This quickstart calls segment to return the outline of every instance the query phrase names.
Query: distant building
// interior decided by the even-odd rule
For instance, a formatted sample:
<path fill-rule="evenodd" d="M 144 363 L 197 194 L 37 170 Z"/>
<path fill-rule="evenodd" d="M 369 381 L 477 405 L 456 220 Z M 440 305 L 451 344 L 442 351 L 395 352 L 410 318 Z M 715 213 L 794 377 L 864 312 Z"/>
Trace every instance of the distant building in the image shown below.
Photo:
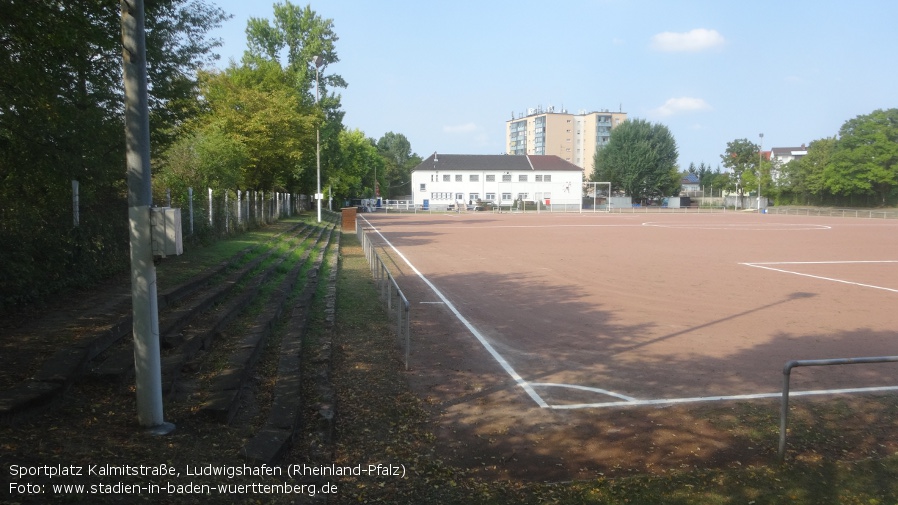
<path fill-rule="evenodd" d="M 771 159 L 783 165 L 793 160 L 798 159 L 808 154 L 807 147 L 803 144 L 799 147 L 776 147 L 771 149 Z"/>
<path fill-rule="evenodd" d="M 801 158 L 808 154 L 807 147 L 803 144 L 799 147 L 776 147 L 771 149 L 768 159 L 772 162 L 772 167 L 771 176 L 774 181 L 778 180 L 781 174 L 781 170 L 783 166 L 790 162 Z"/>
<path fill-rule="evenodd" d="M 518 156 L 496 155 L 463 155 L 434 153 L 414 168 L 411 173 L 414 204 L 437 209 L 460 203 L 465 204 L 490 203 L 510 205 L 517 201 L 533 202 L 538 201 L 545 205 L 580 206 L 582 198 L 583 177 L 581 168 L 554 155 L 532 155 Z"/>
<path fill-rule="evenodd" d="M 687 173 L 682 177 L 681 182 L 681 192 L 686 195 L 690 196 L 697 192 L 701 191 L 701 186 L 699 178 L 696 174 L 691 173 Z"/>
<path fill-rule="evenodd" d="M 593 159 L 596 151 L 609 142 L 611 130 L 627 119 L 627 114 L 622 112 L 597 111 L 589 112 L 581 111 L 577 114 L 570 114 L 564 109 L 558 112 L 552 106 L 547 109 L 537 108 L 528 109 L 527 114 L 514 117 L 506 122 L 506 153 L 512 155 L 555 155 L 579 167 L 588 174 L 593 168 Z"/>

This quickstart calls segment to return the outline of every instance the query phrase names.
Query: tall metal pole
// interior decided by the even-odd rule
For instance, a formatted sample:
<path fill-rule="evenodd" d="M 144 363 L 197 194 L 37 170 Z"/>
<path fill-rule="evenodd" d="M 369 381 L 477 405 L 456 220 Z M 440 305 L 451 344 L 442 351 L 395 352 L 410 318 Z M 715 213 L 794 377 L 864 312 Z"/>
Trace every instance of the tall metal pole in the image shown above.
<path fill-rule="evenodd" d="M 121 0 L 125 108 L 125 124 L 131 271 L 133 328 L 138 420 L 140 425 L 155 434 L 164 434 L 174 430 L 174 425 L 164 422 L 162 400 L 161 371 L 156 276 L 153 260 L 150 217 L 152 201 L 150 161 L 150 142 L 143 0 Z"/>
<path fill-rule="evenodd" d="M 317 208 L 317 222 L 321 222 L 322 207 L 321 180 L 320 151 L 320 128 L 316 128 L 316 154 L 317 176 L 317 188 L 316 192 Z M 315 65 L 316 71 L 316 105 L 319 105 L 319 70 L 323 63 L 323 59 L 319 56 L 314 56 L 311 62 Z"/>
<path fill-rule="evenodd" d="M 320 129 L 316 128 L 316 154 L 317 176 L 317 187 L 316 191 L 317 209 L 317 222 L 321 223 L 321 215 L 322 211 L 321 204 L 320 170 Z"/>
<path fill-rule="evenodd" d="M 759 134 L 760 139 L 759 150 L 759 155 L 758 178 L 758 201 L 757 206 L 759 215 L 761 211 L 761 170 L 763 147 L 763 139 L 764 133 Z"/>

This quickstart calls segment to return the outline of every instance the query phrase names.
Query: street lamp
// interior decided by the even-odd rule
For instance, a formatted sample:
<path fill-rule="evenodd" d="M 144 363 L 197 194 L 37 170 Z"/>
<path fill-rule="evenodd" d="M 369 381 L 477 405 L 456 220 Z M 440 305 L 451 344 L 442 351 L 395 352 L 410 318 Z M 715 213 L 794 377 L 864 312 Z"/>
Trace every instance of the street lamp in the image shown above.
<path fill-rule="evenodd" d="M 758 201 L 757 206 L 759 215 L 761 211 L 761 168 L 763 148 L 763 140 L 764 134 L 760 132 L 759 136 L 760 140 L 759 149 L 759 154 L 758 177 Z"/>
<path fill-rule="evenodd" d="M 317 222 L 321 223 L 321 202 L 322 198 L 321 191 L 321 177 L 320 154 L 320 128 L 316 128 L 316 154 L 317 180 L 316 193 L 315 197 L 317 201 Z M 324 65 L 324 61 L 322 57 L 317 55 L 312 58 L 311 63 L 315 66 L 316 72 L 316 106 L 319 102 L 319 68 Z"/>

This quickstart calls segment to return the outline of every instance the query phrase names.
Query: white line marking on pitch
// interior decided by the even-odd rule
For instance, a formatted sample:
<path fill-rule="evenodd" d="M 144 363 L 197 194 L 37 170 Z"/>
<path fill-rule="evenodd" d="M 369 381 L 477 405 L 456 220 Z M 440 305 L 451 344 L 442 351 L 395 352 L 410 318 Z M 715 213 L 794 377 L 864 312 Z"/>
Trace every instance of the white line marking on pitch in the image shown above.
<path fill-rule="evenodd" d="M 877 261 L 828 261 L 806 262 L 770 262 L 748 263 L 739 263 L 742 265 L 784 273 L 791 274 L 846 284 L 898 293 L 898 289 L 889 288 L 880 286 L 854 282 L 833 278 L 808 274 L 787 270 L 772 267 L 767 265 L 801 265 L 805 264 L 809 265 L 832 264 L 863 264 L 886 263 L 898 263 L 898 260 L 887 260 Z"/>
<path fill-rule="evenodd" d="M 628 402 L 635 402 L 639 400 L 628 396 L 603 389 L 577 385 L 554 383 L 531 383 L 531 386 L 536 387 L 559 387 L 593 392 L 619 398 Z"/>
<path fill-rule="evenodd" d="M 582 404 L 553 405 L 549 407 L 558 410 L 593 408 L 605 408 L 627 406 L 635 406 L 670 405 L 688 403 L 716 401 L 760 399 L 769 398 L 782 398 L 782 392 L 768 393 L 722 396 L 697 397 L 687 398 L 657 399 L 622 401 Z M 892 391 L 898 391 L 898 386 L 884 386 L 882 387 L 854 388 L 823 390 L 791 391 L 788 396 L 834 395 L 838 394 L 861 393 Z"/>
<path fill-rule="evenodd" d="M 640 227 L 640 224 L 573 224 L 571 225 L 491 225 L 475 226 L 479 229 L 528 228 L 590 228 L 601 227 L 605 228 L 616 227 Z M 474 225 L 466 225 L 464 226 L 441 226 L 441 229 L 467 229 Z"/>
<path fill-rule="evenodd" d="M 492 346 L 478 330 L 465 318 L 461 314 L 451 302 L 414 266 L 410 262 L 391 242 L 384 237 L 378 229 L 363 216 L 362 218 L 391 248 L 418 276 L 421 280 L 427 284 L 431 289 L 476 338 L 518 385 L 522 387 L 533 400 L 542 408 L 548 408 L 549 406 L 533 389 L 528 382 L 524 380 L 496 350 Z"/>
<path fill-rule="evenodd" d="M 713 230 L 765 231 L 798 231 L 828 230 L 832 227 L 827 225 L 807 224 L 771 223 L 717 223 L 713 224 L 693 223 L 672 223 L 644 222 L 641 226 L 676 229 Z"/>

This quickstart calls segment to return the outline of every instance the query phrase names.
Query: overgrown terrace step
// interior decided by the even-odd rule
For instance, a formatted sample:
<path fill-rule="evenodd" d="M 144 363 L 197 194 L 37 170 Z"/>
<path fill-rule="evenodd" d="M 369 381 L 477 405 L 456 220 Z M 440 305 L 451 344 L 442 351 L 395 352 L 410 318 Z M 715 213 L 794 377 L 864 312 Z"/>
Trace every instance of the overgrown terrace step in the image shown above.
<path fill-rule="evenodd" d="M 161 341 L 165 347 L 187 347 L 163 359 L 163 391 L 171 392 L 179 374 L 176 370 L 204 345 L 208 345 L 208 341 L 224 325 L 231 320 L 235 312 L 241 311 L 247 306 L 258 291 L 258 287 L 275 271 L 278 265 L 310 235 L 313 229 L 309 227 L 304 232 L 295 245 L 276 262 L 257 274 L 252 288 L 242 294 L 236 303 L 228 304 L 225 311 L 212 327 L 212 331 L 204 331 L 201 339 L 194 339 L 188 344 L 182 332 L 184 328 L 203 313 L 230 295 L 236 285 L 241 282 L 263 261 L 271 256 L 271 252 L 259 256 L 233 273 L 210 290 L 195 297 L 188 303 L 160 317 Z M 107 380 L 127 380 L 134 375 L 133 346 L 129 345 L 114 350 L 99 364 L 91 370 L 91 376 Z"/>
<path fill-rule="evenodd" d="M 301 241 L 282 256 L 281 260 L 271 265 L 250 284 L 239 296 L 232 299 L 216 311 L 215 318 L 206 325 L 194 325 L 186 329 L 182 337 L 182 342 L 175 351 L 163 358 L 162 371 L 163 391 L 170 395 L 175 393 L 181 373 L 185 365 L 202 349 L 210 349 L 212 342 L 224 332 L 230 323 L 252 303 L 269 277 L 300 244 Z M 306 261 L 310 248 L 297 263 L 299 269 Z M 290 279 L 289 273 L 285 279 Z"/>
<path fill-rule="evenodd" d="M 33 377 L 14 387 L 0 392 L 0 423 L 11 424 L 21 421 L 43 412 L 56 405 L 65 391 L 82 375 L 91 360 L 113 342 L 119 339 L 131 330 L 131 318 L 129 317 L 96 334 L 94 338 L 84 340 L 75 345 L 60 349 L 44 362 L 41 368 Z"/>
<path fill-rule="evenodd" d="M 272 294 L 266 308 L 256 319 L 253 325 L 241 339 L 229 357 L 227 366 L 213 379 L 206 402 L 199 408 L 202 412 L 221 422 L 230 423 L 237 411 L 240 394 L 263 347 L 262 343 L 266 341 L 280 317 L 298 276 L 312 249 L 310 248 L 285 277 Z M 307 273 L 307 285 L 317 284 L 317 275 L 320 268 L 320 260 L 328 244 L 324 244 L 319 246 L 319 258 Z M 325 231 L 322 227 L 318 240 Z M 330 223 L 330 231 L 332 232 L 334 224 Z"/>
<path fill-rule="evenodd" d="M 184 327 L 200 313 L 219 303 L 230 294 L 236 286 L 242 282 L 264 261 L 275 255 L 276 251 L 271 250 L 258 256 L 232 273 L 206 293 L 194 298 L 183 306 L 163 314 L 160 318 L 160 332 L 162 344 L 170 347 L 178 344 L 179 334 Z M 297 237 L 297 244 L 294 248 L 311 234 L 313 228 L 307 226 Z M 265 275 L 269 275 L 272 269 L 267 267 Z M 280 256 L 282 261 L 289 252 Z"/>
<path fill-rule="evenodd" d="M 305 400 L 302 395 L 303 357 L 303 343 L 312 304 L 318 286 L 317 275 L 314 282 L 308 282 L 294 304 L 286 331 L 281 340 L 276 381 L 272 395 L 272 402 L 265 425 L 244 445 L 242 453 L 247 460 L 267 464 L 275 464 L 292 445 L 300 421 L 301 411 Z M 317 432 L 324 433 L 323 438 L 329 440 L 332 433 L 335 413 L 335 395 L 329 381 L 331 347 L 329 343 L 321 346 L 313 362 L 323 377 L 316 381 L 319 396 Z M 329 279 L 328 291 L 336 287 L 337 258 L 339 254 L 339 235 L 337 235 L 336 252 L 331 255 L 330 264 L 332 270 Z M 323 248 L 317 261 L 319 268 L 324 254 Z M 334 300 L 326 300 L 327 307 L 331 307 Z"/>
<path fill-rule="evenodd" d="M 15 387 L 4 391 L 0 395 L 0 422 L 6 425 L 13 425 L 32 416 L 50 409 L 60 402 L 63 394 L 70 384 L 68 383 L 46 382 L 31 380 L 26 380 Z"/>
<path fill-rule="evenodd" d="M 61 400 L 63 393 L 84 374 L 92 360 L 132 331 L 132 318 L 129 314 L 112 323 L 110 327 L 99 331 L 75 344 L 59 350 L 46 360 L 36 375 L 9 389 L 0 391 L 0 423 L 12 425 L 39 414 L 56 406 Z M 228 260 L 187 281 L 159 295 L 158 301 L 160 308 L 165 308 L 196 291 L 201 286 L 260 245 L 246 248 Z M 130 303 L 130 294 L 115 297 L 84 314 L 65 327 L 78 326 L 77 319 L 94 318 L 103 313 L 121 313 L 124 306 Z M 125 358 L 119 352 L 117 362 L 126 362 L 133 368 L 133 352 L 128 352 Z M 303 223 L 297 224 L 274 236 L 272 240 L 301 227 Z"/>
<path fill-rule="evenodd" d="M 299 421 L 302 392 L 302 342 L 307 326 L 312 299 L 317 287 L 317 282 L 308 282 L 294 304 L 285 334 L 282 339 L 280 348 L 276 382 L 274 388 L 271 406 L 265 426 L 249 440 L 243 449 L 244 456 L 249 460 L 267 464 L 271 464 L 281 457 L 291 444 Z"/>

